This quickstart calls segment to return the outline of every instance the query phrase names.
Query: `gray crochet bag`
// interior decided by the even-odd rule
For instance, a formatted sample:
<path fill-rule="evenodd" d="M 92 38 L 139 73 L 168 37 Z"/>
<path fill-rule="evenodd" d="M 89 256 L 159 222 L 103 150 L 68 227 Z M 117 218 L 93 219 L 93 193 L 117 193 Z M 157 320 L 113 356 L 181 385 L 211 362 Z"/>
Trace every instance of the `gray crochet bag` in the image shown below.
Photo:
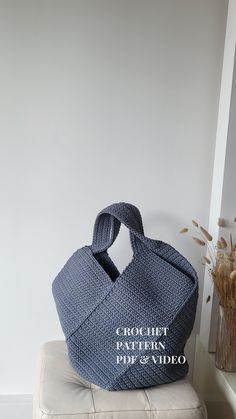
<path fill-rule="evenodd" d="M 53 282 L 52 289 L 59 317 L 66 339 L 70 363 L 81 376 L 99 386 L 111 390 L 141 388 L 175 381 L 185 376 L 188 370 L 188 364 L 184 356 L 184 347 L 193 327 L 198 295 L 198 282 L 196 272 L 188 261 L 171 246 L 161 241 L 145 237 L 140 212 L 134 205 L 122 202 L 108 206 L 99 213 L 95 222 L 92 245 L 82 247 L 73 254 Z M 121 223 L 129 229 L 133 254 L 133 258 L 121 274 L 109 256 L 107 251 L 118 235 Z"/>

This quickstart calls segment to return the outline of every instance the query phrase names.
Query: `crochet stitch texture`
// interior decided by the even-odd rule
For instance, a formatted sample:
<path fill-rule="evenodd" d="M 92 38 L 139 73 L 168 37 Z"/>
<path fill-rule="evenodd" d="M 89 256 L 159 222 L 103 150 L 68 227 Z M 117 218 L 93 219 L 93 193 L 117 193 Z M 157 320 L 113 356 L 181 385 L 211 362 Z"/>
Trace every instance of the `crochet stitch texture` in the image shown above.
<path fill-rule="evenodd" d="M 198 297 L 198 281 L 196 272 L 189 262 L 169 244 L 145 237 L 140 213 L 137 207 L 129 203 L 122 202 L 111 205 L 101 211 L 95 220 L 92 245 L 82 247 L 71 256 L 53 282 L 52 290 L 61 324 L 67 343 L 69 359 L 72 366 L 83 378 L 107 390 L 117 390 L 147 387 L 172 382 L 185 376 L 188 371 L 188 363 L 163 364 L 154 362 L 140 363 L 141 358 L 146 356 L 149 360 L 158 355 L 177 356 L 184 355 L 184 347 L 193 327 Z M 160 352 L 149 349 L 140 352 L 137 344 L 134 350 L 116 348 L 116 342 L 122 337 L 116 335 L 116 330 L 121 327 L 132 328 L 145 328 L 149 327 L 168 328 L 168 334 L 164 336 L 145 336 L 145 341 L 164 342 L 165 349 Z M 121 223 L 129 229 L 131 243 L 134 257 L 121 274 L 108 254 L 108 250 L 118 235 Z M 136 356 L 135 363 L 117 363 L 117 356 Z M 143 336 L 126 336 L 121 339 L 128 342 L 144 340 Z"/>

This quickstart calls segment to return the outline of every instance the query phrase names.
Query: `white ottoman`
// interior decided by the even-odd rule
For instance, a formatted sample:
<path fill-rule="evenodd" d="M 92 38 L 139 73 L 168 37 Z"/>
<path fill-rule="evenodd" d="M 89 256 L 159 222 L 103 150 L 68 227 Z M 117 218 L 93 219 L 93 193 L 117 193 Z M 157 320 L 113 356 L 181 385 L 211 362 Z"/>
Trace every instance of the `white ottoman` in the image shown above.
<path fill-rule="evenodd" d="M 98 387 L 81 378 L 69 365 L 66 346 L 65 342 L 59 341 L 45 343 L 39 354 L 36 385 L 34 397 L 34 414 L 33 419 L 158 419 L 203 419 L 207 418 L 205 407 L 195 391 L 186 378 L 177 382 L 160 386 L 143 389 L 118 391 L 109 392 Z"/>

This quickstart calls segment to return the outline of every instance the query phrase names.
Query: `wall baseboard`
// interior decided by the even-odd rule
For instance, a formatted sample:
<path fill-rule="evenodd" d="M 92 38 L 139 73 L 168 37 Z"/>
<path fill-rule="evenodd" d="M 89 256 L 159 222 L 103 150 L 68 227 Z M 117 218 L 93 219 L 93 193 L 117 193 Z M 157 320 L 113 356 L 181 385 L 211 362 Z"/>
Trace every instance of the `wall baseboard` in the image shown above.
<path fill-rule="evenodd" d="M 33 396 L 29 394 L 25 394 L 21 395 L 0 395 L 0 418 L 7 419 L 32 419 L 32 410 Z"/>

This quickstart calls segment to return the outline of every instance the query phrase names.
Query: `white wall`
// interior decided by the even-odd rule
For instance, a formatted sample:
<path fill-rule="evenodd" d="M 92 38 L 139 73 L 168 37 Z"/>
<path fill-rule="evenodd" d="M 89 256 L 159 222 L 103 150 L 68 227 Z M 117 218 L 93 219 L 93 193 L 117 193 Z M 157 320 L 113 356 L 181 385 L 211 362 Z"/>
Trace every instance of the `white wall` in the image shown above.
<path fill-rule="evenodd" d="M 198 269 L 202 280 L 202 272 L 196 247 L 186 238 L 178 235 L 178 230 L 194 217 L 207 224 L 208 216 L 220 77 L 227 6 L 227 0 L 98 0 L 42 0 L 38 2 L 23 0 L 1 0 L 0 27 L 1 72 L 0 85 L 0 132 L 1 144 L 0 167 L 1 199 L 0 235 L 1 249 L 0 273 L 1 283 L 0 319 L 1 323 L 0 394 L 31 393 L 36 352 L 44 341 L 62 337 L 51 293 L 51 282 L 66 260 L 76 248 L 91 242 L 93 222 L 98 210 L 115 201 L 125 200 L 138 205 L 143 215 L 146 234 L 169 242 L 185 254 Z M 120 257 L 120 264 L 124 264 L 126 258 Z M 190 346 L 191 360 L 194 355 Z"/>
<path fill-rule="evenodd" d="M 232 100 L 232 106 L 230 110 L 231 101 L 235 96 L 235 86 L 232 93 L 234 70 L 235 49 L 236 41 L 236 0 L 230 0 L 229 2 L 223 61 L 222 75 L 217 126 L 216 141 L 211 199 L 209 222 L 209 229 L 216 239 L 220 231 L 217 225 L 217 219 L 220 215 L 228 220 L 232 219 L 235 209 L 235 191 L 230 192 L 235 171 L 234 159 L 235 151 L 235 124 L 233 117 L 235 110 L 234 100 Z M 213 293 L 212 279 L 206 270 L 204 282 L 203 300 L 200 331 L 201 341 L 211 352 L 215 352 L 218 313 L 218 304 L 217 299 Z M 213 297 L 210 302 L 206 304 L 207 297 L 210 293 Z M 227 225 L 228 230 L 232 227 L 232 223 Z"/>
<path fill-rule="evenodd" d="M 228 131 L 226 152 L 225 167 L 223 189 L 222 197 L 221 216 L 226 219 L 226 228 L 224 231 L 222 228 L 222 234 L 227 234 L 227 239 L 229 239 L 230 232 L 234 234 L 234 240 L 236 240 L 235 229 L 235 224 L 233 221 L 236 215 L 236 190 L 233 184 L 235 179 L 236 170 L 235 167 L 236 145 L 236 117 L 235 119 L 236 111 L 236 63 L 234 58 L 234 68 L 232 88 Z"/>

